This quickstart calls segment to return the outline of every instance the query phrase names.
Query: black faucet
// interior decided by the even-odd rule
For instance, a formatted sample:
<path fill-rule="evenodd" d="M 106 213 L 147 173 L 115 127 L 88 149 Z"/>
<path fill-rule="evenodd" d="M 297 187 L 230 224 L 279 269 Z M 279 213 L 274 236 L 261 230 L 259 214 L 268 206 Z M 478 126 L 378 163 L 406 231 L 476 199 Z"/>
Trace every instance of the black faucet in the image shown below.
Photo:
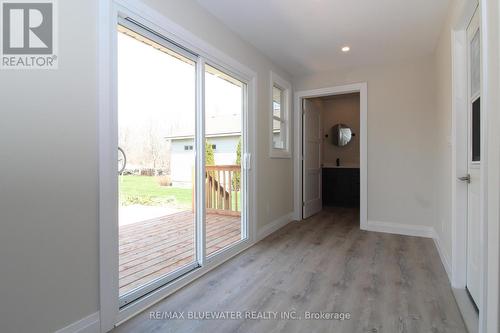
<path fill-rule="evenodd" d="M 340 166 L 340 158 L 337 158 L 336 161 L 336 165 L 337 167 Z"/>

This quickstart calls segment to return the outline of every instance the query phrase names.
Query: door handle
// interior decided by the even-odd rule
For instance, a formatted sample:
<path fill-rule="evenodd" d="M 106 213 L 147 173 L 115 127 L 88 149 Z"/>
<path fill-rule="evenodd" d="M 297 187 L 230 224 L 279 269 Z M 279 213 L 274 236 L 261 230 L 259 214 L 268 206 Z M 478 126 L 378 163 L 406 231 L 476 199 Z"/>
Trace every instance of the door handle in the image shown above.
<path fill-rule="evenodd" d="M 463 181 L 469 183 L 471 182 L 471 179 L 470 174 L 466 174 L 468 175 L 462 177 L 458 177 L 458 180 Z"/>
<path fill-rule="evenodd" d="M 244 160 L 243 167 L 246 170 L 250 170 L 251 168 L 251 154 L 247 153 L 245 153 L 243 157 L 243 162 Z"/>

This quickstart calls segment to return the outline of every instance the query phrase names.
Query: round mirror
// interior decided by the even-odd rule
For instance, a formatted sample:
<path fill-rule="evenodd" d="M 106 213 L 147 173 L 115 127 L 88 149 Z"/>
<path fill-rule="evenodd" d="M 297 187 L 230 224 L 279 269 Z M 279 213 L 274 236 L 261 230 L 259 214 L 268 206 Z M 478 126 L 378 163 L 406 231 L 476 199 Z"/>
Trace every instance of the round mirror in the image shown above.
<path fill-rule="evenodd" d="M 332 132 L 333 144 L 340 147 L 346 146 L 352 139 L 353 134 L 351 128 L 344 124 L 338 124 L 332 127 Z"/>

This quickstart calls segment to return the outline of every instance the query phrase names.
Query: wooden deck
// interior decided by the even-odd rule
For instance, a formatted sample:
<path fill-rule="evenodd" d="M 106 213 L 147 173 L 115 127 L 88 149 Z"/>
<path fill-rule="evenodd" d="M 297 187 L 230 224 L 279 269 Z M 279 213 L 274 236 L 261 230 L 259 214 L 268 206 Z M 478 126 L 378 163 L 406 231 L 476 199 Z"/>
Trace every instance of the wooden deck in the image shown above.
<path fill-rule="evenodd" d="M 177 269 L 194 261 L 195 257 L 194 239 L 194 214 L 190 210 L 166 216 L 157 220 L 121 226 L 119 232 L 119 292 L 121 296 L 131 290 Z M 241 225 L 239 217 L 213 214 L 207 214 L 206 232 L 207 254 L 211 254 L 239 240 L 241 236 Z"/>

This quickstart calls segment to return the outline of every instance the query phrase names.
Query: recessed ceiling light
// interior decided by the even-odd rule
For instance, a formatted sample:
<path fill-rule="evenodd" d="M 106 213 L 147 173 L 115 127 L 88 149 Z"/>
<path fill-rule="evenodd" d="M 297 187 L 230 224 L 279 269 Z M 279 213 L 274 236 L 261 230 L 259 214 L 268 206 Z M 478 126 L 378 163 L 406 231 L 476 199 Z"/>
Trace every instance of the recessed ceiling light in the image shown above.
<path fill-rule="evenodd" d="M 349 52 L 350 51 L 350 47 L 349 46 L 345 46 L 340 49 L 344 52 Z"/>

